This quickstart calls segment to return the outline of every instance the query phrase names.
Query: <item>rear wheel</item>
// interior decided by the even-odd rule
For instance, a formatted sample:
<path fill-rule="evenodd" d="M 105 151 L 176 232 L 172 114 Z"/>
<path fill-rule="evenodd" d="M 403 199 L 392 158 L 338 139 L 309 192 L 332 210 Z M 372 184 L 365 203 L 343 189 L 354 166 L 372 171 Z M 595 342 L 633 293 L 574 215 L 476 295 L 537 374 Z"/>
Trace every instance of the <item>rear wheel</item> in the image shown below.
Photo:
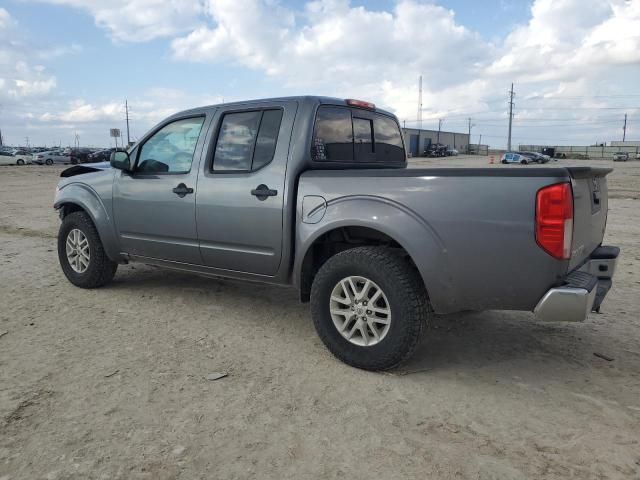
<path fill-rule="evenodd" d="M 53 160 L 51 159 L 46 159 L 46 162 L 45 160 L 46 165 L 53 165 Z"/>
<path fill-rule="evenodd" d="M 18 165 L 23 165 L 25 164 L 24 160 L 20 159 L 18 159 L 16 163 Z"/>
<path fill-rule="evenodd" d="M 117 264 L 109 259 L 105 252 L 97 231 L 91 219 L 85 212 L 79 211 L 65 216 L 61 225 L 58 236 L 58 254 L 61 267 L 68 280 L 73 284 L 82 288 L 96 288 L 111 282 L 117 270 Z"/>
<path fill-rule="evenodd" d="M 519 162 L 523 165 L 527 165 L 528 162 L 525 160 L 521 160 L 521 162 Z"/>
<path fill-rule="evenodd" d="M 395 367 L 411 356 L 418 344 L 425 327 L 428 314 L 428 299 L 420 276 L 411 262 L 396 249 L 381 247 L 359 247 L 338 253 L 325 262 L 314 279 L 311 292 L 311 310 L 316 330 L 325 345 L 339 359 L 352 366 L 368 370 L 383 370 Z"/>

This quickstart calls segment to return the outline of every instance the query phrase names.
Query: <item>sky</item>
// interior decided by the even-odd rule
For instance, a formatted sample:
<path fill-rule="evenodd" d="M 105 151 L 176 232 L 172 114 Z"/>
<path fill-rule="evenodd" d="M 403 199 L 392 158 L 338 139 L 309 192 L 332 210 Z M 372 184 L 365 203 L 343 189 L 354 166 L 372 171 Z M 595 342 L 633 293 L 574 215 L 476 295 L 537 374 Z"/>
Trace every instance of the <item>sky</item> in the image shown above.
<path fill-rule="evenodd" d="M 418 126 L 418 77 L 423 76 L 422 127 L 435 129 L 442 118 L 442 130 L 466 132 L 471 122 L 472 141 L 503 149 L 507 142 L 508 90 L 514 84 L 513 144 L 586 145 L 622 139 L 624 117 L 627 113 L 627 140 L 640 139 L 640 0 L 397 0 L 306 0 L 0 0 L 0 126 L 6 145 L 73 145 L 77 134 L 80 145 L 110 146 L 109 128 L 125 130 L 124 99 L 128 99 L 133 142 L 167 115 L 187 108 L 235 100 L 306 94 L 365 99 L 394 112 L 406 127 Z"/>

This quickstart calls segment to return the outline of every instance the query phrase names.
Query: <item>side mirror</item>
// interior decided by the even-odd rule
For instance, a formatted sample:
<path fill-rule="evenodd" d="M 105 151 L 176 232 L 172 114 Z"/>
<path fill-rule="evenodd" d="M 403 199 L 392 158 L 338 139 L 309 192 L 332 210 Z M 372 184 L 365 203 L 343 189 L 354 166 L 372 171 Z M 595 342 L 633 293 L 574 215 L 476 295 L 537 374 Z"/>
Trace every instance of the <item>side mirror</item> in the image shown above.
<path fill-rule="evenodd" d="M 110 163 L 111 167 L 122 170 L 127 172 L 132 170 L 131 160 L 128 152 L 124 151 L 116 151 L 111 154 L 110 159 Z"/>

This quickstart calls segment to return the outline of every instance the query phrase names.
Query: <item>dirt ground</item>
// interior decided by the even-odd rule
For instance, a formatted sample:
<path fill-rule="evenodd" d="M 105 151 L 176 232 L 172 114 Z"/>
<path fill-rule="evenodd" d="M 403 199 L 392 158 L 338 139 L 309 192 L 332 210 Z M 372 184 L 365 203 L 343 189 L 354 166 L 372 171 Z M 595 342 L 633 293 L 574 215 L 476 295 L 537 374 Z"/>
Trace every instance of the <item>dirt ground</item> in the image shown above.
<path fill-rule="evenodd" d="M 615 166 L 610 178 L 610 212 L 605 242 L 623 248 L 613 288 L 603 306 L 603 314 L 592 314 L 583 324 L 541 324 L 526 312 L 485 312 L 436 318 L 411 362 L 391 373 L 371 373 L 350 368 L 331 357 L 315 334 L 307 305 L 299 304 L 294 290 L 189 276 L 140 265 L 121 266 L 112 285 L 93 291 L 78 290 L 66 281 L 59 268 L 56 253 L 57 218 L 51 206 L 60 167 L 0 167 L 0 479 L 273 479 L 332 478 L 575 479 L 640 478 L 640 162 L 619 163 L 590 161 L 573 163 Z M 488 165 L 487 157 L 412 161 L 413 165 L 438 164 L 515 168 Z M 228 372 L 227 378 L 208 382 L 207 373 Z M 612 358 L 611 362 L 595 356 L 596 352 Z"/>

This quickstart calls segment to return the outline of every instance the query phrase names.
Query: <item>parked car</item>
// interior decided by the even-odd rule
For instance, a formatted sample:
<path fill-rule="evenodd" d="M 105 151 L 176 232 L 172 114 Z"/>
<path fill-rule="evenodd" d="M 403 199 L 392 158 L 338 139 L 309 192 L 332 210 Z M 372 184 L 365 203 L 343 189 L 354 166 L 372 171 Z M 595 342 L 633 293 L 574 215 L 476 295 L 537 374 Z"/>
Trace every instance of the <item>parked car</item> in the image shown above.
<path fill-rule="evenodd" d="M 537 152 L 520 152 L 518 153 L 528 158 L 533 162 L 539 163 L 542 164 L 546 163 L 551 159 L 547 156 Z"/>
<path fill-rule="evenodd" d="M 509 152 L 503 154 L 501 159 L 501 163 L 506 164 L 514 163 L 521 164 L 525 165 L 535 161 L 535 160 L 521 153 Z"/>
<path fill-rule="evenodd" d="M 439 143 L 435 143 L 429 145 L 427 149 L 425 150 L 424 155 L 430 157 L 442 157 L 447 156 L 447 146 Z"/>
<path fill-rule="evenodd" d="M 89 155 L 93 152 L 88 148 L 78 147 L 69 149 L 70 163 L 73 164 L 87 163 L 89 160 Z"/>
<path fill-rule="evenodd" d="M 446 155 L 449 156 L 457 156 L 459 153 L 457 149 L 448 148 L 446 152 Z"/>
<path fill-rule="evenodd" d="M 25 165 L 31 162 L 31 156 L 27 154 L 18 153 L 17 151 L 10 151 L 4 150 L 0 152 L 0 165 Z"/>
<path fill-rule="evenodd" d="M 109 161 L 112 153 L 116 151 L 127 151 L 123 148 L 110 148 L 108 149 L 104 149 L 96 151 L 88 155 L 87 163 L 102 162 Z"/>
<path fill-rule="evenodd" d="M 598 310 L 611 285 L 619 248 L 602 246 L 608 207 L 606 176 L 612 169 L 585 167 L 513 169 L 465 168 L 408 168 L 405 149 L 397 117 L 367 102 L 306 96 L 242 102 L 198 108 L 173 115 L 154 127 L 130 152 L 114 152 L 109 170 L 80 164 L 64 171 L 53 201 L 62 221 L 58 236 L 58 256 L 63 273 L 72 284 L 86 289 L 110 283 L 120 263 L 141 262 L 200 274 L 296 286 L 303 302 L 310 301 L 313 321 L 320 338 L 334 355 L 354 367 L 375 370 L 392 368 L 413 354 L 431 314 L 494 309 L 533 311 L 541 320 L 582 321 L 591 310 Z M 261 322 L 258 312 L 252 321 Z"/>
<path fill-rule="evenodd" d="M 32 162 L 40 165 L 67 164 L 71 163 L 70 156 L 64 155 L 62 151 L 58 150 L 52 150 L 39 153 L 33 156 Z"/>
<path fill-rule="evenodd" d="M 617 152 L 613 154 L 613 161 L 627 161 L 629 158 L 629 154 L 626 152 Z"/>

